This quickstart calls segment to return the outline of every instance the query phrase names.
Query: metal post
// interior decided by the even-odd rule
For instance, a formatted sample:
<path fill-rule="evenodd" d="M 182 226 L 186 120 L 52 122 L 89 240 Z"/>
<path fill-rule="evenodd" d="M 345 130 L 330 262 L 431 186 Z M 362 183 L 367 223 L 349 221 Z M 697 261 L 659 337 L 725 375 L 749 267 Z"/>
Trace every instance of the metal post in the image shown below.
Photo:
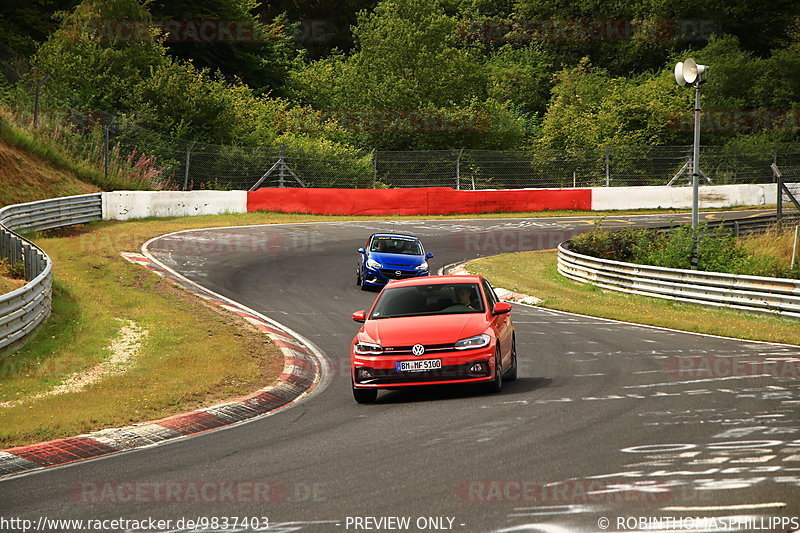
<path fill-rule="evenodd" d="M 279 169 L 278 167 L 279 175 L 279 187 L 285 187 L 285 162 L 284 162 L 286 147 L 284 144 L 281 148 L 281 153 L 279 159 Z"/>
<path fill-rule="evenodd" d="M 606 146 L 605 159 L 605 169 L 606 187 L 610 187 L 610 164 L 609 160 L 610 156 L 610 146 Z"/>
<path fill-rule="evenodd" d="M 110 131 L 110 124 L 107 124 L 104 129 L 104 177 L 107 183 L 108 178 L 109 164 L 109 153 Z"/>
<path fill-rule="evenodd" d="M 377 149 L 373 149 L 372 157 L 373 163 L 372 189 L 375 189 L 377 180 L 377 162 L 378 154 Z"/>
<path fill-rule="evenodd" d="M 694 134 L 693 152 L 692 175 L 693 196 L 692 207 L 692 228 L 696 231 L 699 225 L 699 179 L 700 175 L 699 162 L 700 126 L 700 81 L 698 80 L 695 85 Z"/>
<path fill-rule="evenodd" d="M 183 188 L 183 191 L 186 191 L 188 186 L 188 181 L 190 165 L 190 155 L 194 145 L 197 143 L 194 140 L 189 146 L 187 150 L 186 159 L 185 172 Z"/>
<path fill-rule="evenodd" d="M 779 232 L 781 231 L 782 227 L 782 209 L 783 189 L 783 185 L 782 174 L 778 168 L 774 163 L 771 167 L 777 184 L 776 221 L 776 225 Z"/>
<path fill-rule="evenodd" d="M 33 279 L 32 274 L 33 266 L 32 262 L 31 249 L 30 245 L 25 244 L 22 246 L 23 254 L 22 259 L 24 263 L 24 273 L 25 281 L 30 281 Z"/>
<path fill-rule="evenodd" d="M 36 87 L 34 107 L 34 111 L 33 128 L 36 129 L 38 124 L 39 104 L 40 96 L 40 92 L 42 85 L 48 81 L 51 77 L 47 76 L 38 82 L 37 81 Z"/>
<path fill-rule="evenodd" d="M 463 154 L 464 148 L 461 148 L 458 153 L 456 161 L 456 190 L 460 190 L 460 162 L 462 154 Z"/>
<path fill-rule="evenodd" d="M 773 154 L 773 161 L 772 165 L 776 168 L 777 168 L 777 150 L 776 148 Z"/>
<path fill-rule="evenodd" d="M 793 244 L 793 248 L 791 262 L 791 266 L 792 270 L 795 267 L 797 250 L 798 246 L 798 238 L 800 235 L 800 226 L 796 226 L 795 228 Z"/>

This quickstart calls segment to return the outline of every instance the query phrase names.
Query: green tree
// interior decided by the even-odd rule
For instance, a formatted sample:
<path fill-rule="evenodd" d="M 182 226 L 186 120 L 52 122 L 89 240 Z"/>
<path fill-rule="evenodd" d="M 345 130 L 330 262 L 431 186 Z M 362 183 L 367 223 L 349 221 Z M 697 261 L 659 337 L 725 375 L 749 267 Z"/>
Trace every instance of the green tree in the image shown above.
<path fill-rule="evenodd" d="M 515 146 L 524 133 L 524 122 L 503 102 L 497 102 L 487 96 L 488 77 L 480 55 L 457 36 L 455 18 L 447 14 L 442 3 L 423 0 L 383 0 L 372 13 L 362 13 L 353 31 L 357 48 L 351 56 L 337 55 L 312 63 L 294 73 L 292 80 L 295 97 L 338 116 L 345 116 L 356 143 L 363 146 L 398 149 L 425 148 Z M 488 120 L 491 124 L 477 129 L 474 124 Z"/>
<path fill-rule="evenodd" d="M 682 56 L 693 55 L 697 61 L 710 66 L 709 74 L 703 88 L 703 108 L 706 113 L 704 123 L 708 132 L 704 134 L 704 139 L 711 144 L 734 143 L 739 146 L 769 142 L 789 141 L 796 142 L 800 139 L 800 134 L 796 111 L 800 108 L 800 44 L 793 43 L 786 47 L 774 50 L 769 57 L 761 57 L 742 49 L 739 39 L 730 35 L 713 38 L 706 47 L 694 52 L 684 52 Z"/>
<path fill-rule="evenodd" d="M 155 0 L 147 4 L 153 18 L 168 28 L 170 22 L 177 22 L 176 27 L 184 29 L 167 35 L 165 43 L 170 54 L 181 59 L 191 60 L 197 67 L 220 71 L 229 82 L 239 78 L 258 92 L 280 93 L 294 53 L 294 45 L 288 21 L 280 15 L 269 23 L 260 22 L 256 15 L 261 3 L 256 0 Z M 230 30 L 211 31 L 209 41 L 186 30 L 192 25 L 202 21 L 218 23 L 220 28 L 227 23 Z"/>
<path fill-rule="evenodd" d="M 150 21 L 150 13 L 135 0 L 87 0 L 77 6 L 74 11 L 66 15 L 61 25 L 38 50 L 33 60 L 34 67 L 42 75 L 50 75 L 51 79 L 45 87 L 48 96 L 60 107 L 88 110 L 130 110 L 130 85 L 149 75 L 152 69 L 166 62 L 165 51 L 155 30 L 147 30 L 145 26 L 136 26 L 138 32 L 134 35 L 128 31 L 133 27 L 114 23 L 114 21 Z"/>
<path fill-rule="evenodd" d="M 4 0 L 0 5 L 0 79 L 4 76 L 8 81 L 15 82 L 27 72 L 29 59 L 35 52 L 39 44 L 45 40 L 58 26 L 54 16 L 57 12 L 72 9 L 78 4 L 79 0 L 38 0 L 34 2 L 27 0 Z"/>
<path fill-rule="evenodd" d="M 690 46 L 696 48 L 703 46 L 713 34 L 737 36 L 744 49 L 759 56 L 768 56 L 771 50 L 784 45 L 800 15 L 800 4 L 793 0 L 767 0 L 761 3 L 748 0 L 711 0 L 704 2 L 687 2 L 683 0 L 644 0 L 633 2 L 603 2 L 582 0 L 571 2 L 556 0 L 518 0 L 515 9 L 515 16 L 521 19 L 555 23 L 556 29 L 546 34 L 542 42 L 549 52 L 568 57 L 589 57 L 593 64 L 602 65 L 614 76 L 625 76 L 659 69 L 671 54 Z M 583 29 L 583 22 L 596 25 L 587 31 Z M 567 27 L 566 31 L 558 31 L 558 26 Z"/>
<path fill-rule="evenodd" d="M 646 145 L 669 144 L 685 141 L 686 134 L 673 127 L 676 116 L 688 109 L 689 99 L 688 91 L 681 91 L 674 81 L 671 71 L 664 71 L 655 75 L 643 75 L 630 79 L 610 76 L 605 70 L 592 68 L 585 58 L 577 67 L 564 70 L 557 74 L 553 95 L 543 120 L 541 130 L 534 144 L 538 148 L 589 148 L 608 145 Z"/>

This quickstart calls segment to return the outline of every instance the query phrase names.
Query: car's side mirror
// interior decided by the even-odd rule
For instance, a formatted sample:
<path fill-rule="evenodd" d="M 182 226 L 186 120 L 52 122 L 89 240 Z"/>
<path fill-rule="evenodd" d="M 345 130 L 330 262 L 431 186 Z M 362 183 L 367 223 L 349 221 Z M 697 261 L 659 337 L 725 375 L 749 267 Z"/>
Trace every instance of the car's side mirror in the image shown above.
<path fill-rule="evenodd" d="M 429 252 L 427 253 L 426 254 L 426 258 L 428 258 L 429 259 L 434 257 L 434 254 Z"/>
<path fill-rule="evenodd" d="M 358 248 L 357 251 L 358 252 L 362 254 L 365 254 L 366 252 L 365 248 L 361 247 L 362 248 Z"/>
<path fill-rule="evenodd" d="M 492 312 L 493 315 L 497 315 L 509 313 L 512 309 L 512 305 L 504 302 L 499 302 L 494 305 Z"/>
<path fill-rule="evenodd" d="M 362 323 L 365 322 L 366 317 L 365 316 L 365 310 L 360 310 L 353 313 L 352 314 L 352 318 L 354 321 Z"/>

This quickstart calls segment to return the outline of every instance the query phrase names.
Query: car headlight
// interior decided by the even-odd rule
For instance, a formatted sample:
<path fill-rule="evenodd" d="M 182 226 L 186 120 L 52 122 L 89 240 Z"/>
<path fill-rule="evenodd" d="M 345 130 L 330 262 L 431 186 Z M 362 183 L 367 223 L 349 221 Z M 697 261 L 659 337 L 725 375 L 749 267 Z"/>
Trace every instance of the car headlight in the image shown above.
<path fill-rule="evenodd" d="M 374 260 L 370 258 L 371 259 L 367 259 L 366 264 L 367 267 L 373 269 L 380 269 L 384 267 L 381 264 Z"/>
<path fill-rule="evenodd" d="M 461 350 L 481 348 L 489 345 L 491 341 L 491 337 L 486 334 L 479 335 L 463 339 L 456 342 L 454 348 L 457 350 Z"/>
<path fill-rule="evenodd" d="M 355 346 L 355 353 L 361 355 L 379 355 L 383 353 L 383 348 L 379 345 L 371 343 L 362 342 L 358 341 Z"/>
<path fill-rule="evenodd" d="M 421 271 L 427 271 L 429 268 L 429 266 L 427 262 L 422 262 L 418 267 L 417 265 L 416 270 Z"/>

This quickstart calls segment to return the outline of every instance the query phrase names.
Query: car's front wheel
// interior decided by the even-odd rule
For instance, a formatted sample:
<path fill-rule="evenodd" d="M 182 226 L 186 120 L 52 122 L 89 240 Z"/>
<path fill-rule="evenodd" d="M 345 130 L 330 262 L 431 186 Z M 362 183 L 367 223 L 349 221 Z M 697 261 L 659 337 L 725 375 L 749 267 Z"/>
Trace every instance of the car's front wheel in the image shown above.
<path fill-rule="evenodd" d="M 487 391 L 491 393 L 497 393 L 501 392 L 503 384 L 503 379 L 502 362 L 501 353 L 498 346 L 495 356 L 495 378 L 489 382 L 487 387 Z"/>
<path fill-rule="evenodd" d="M 504 377 L 505 380 L 509 381 L 513 381 L 517 379 L 518 373 L 518 364 L 515 337 L 512 340 L 512 358 L 511 365 L 509 369 Z"/>
<path fill-rule="evenodd" d="M 355 401 L 360 404 L 373 403 L 376 401 L 378 393 L 377 389 L 371 389 L 357 388 L 353 386 L 353 393 Z"/>

